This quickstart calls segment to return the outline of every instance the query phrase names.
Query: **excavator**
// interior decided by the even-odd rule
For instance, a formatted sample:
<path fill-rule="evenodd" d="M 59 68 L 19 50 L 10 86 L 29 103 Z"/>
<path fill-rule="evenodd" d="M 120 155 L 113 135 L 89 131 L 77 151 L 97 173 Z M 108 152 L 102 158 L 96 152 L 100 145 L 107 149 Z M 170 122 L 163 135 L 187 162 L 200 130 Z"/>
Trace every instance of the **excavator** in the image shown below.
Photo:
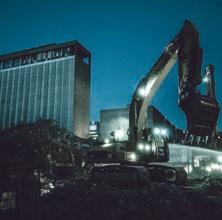
<path fill-rule="evenodd" d="M 159 58 L 148 73 L 139 83 L 133 95 L 129 109 L 129 129 L 128 140 L 122 152 L 102 154 L 106 158 L 104 166 L 98 166 L 93 168 L 91 172 L 91 178 L 95 181 L 108 181 L 119 180 L 130 181 L 147 179 L 147 170 L 150 171 L 157 167 L 155 174 L 163 177 L 163 179 L 169 182 L 174 182 L 185 175 L 181 168 L 176 168 L 171 166 L 166 163 L 169 159 L 169 151 L 167 141 L 160 139 L 154 139 L 148 140 L 148 130 L 146 126 L 147 122 L 147 109 L 152 98 L 167 75 L 176 62 L 178 61 L 178 105 L 185 114 L 187 123 L 186 138 L 190 136 L 211 137 L 215 134 L 216 125 L 220 110 L 215 94 L 214 68 L 213 65 L 208 65 L 205 72 L 204 80 L 207 90 L 206 94 L 202 94 L 196 87 L 202 83 L 201 71 L 203 52 L 199 42 L 199 33 L 194 24 L 186 19 L 182 28 L 178 33 L 166 47 Z M 92 150 L 89 154 L 89 161 L 102 162 L 98 157 L 99 153 Z M 151 151 L 141 150 L 148 148 L 155 150 Z M 119 165 L 109 163 L 108 161 L 115 163 L 119 162 Z"/>

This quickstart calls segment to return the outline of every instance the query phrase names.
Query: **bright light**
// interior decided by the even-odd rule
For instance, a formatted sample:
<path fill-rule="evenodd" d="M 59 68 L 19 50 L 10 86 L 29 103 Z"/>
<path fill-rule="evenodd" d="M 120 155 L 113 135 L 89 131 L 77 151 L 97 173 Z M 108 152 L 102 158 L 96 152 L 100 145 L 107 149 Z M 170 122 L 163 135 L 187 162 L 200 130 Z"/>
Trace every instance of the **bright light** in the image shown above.
<path fill-rule="evenodd" d="M 124 135 L 124 131 L 121 129 L 117 129 L 119 130 L 116 130 L 114 134 L 116 140 L 117 139 L 119 140 L 122 139 Z"/>
<path fill-rule="evenodd" d="M 194 167 L 200 167 L 200 161 L 198 159 L 194 159 Z"/>
<path fill-rule="evenodd" d="M 166 136 L 167 134 L 167 130 L 165 129 L 161 129 L 160 133 L 162 134 L 160 135 Z"/>
<path fill-rule="evenodd" d="M 155 78 L 150 79 L 146 85 L 144 86 L 143 84 L 143 87 L 139 88 L 138 93 L 140 96 L 145 97 L 149 94 L 153 86 L 156 81 L 157 77 L 153 77 Z"/>
<path fill-rule="evenodd" d="M 211 163 L 211 168 L 214 170 L 219 170 L 220 168 L 219 164 L 213 163 L 212 165 Z"/>
<path fill-rule="evenodd" d="M 104 142 L 105 144 L 109 144 L 110 142 L 110 140 L 109 139 L 105 139 Z"/>
<path fill-rule="evenodd" d="M 193 170 L 193 169 L 192 165 L 186 165 L 184 168 L 187 173 L 191 173 Z"/>
<path fill-rule="evenodd" d="M 52 189 L 54 189 L 55 188 L 53 184 L 51 183 L 49 183 L 49 187 Z"/>
<path fill-rule="evenodd" d="M 144 88 L 140 88 L 138 91 L 139 95 L 143 97 L 147 96 L 146 95 L 146 89 Z"/>
<path fill-rule="evenodd" d="M 222 163 L 222 156 L 218 156 L 217 159 L 219 163 Z"/>
<path fill-rule="evenodd" d="M 143 150 L 144 149 L 144 145 L 140 143 L 139 145 L 138 143 L 138 148 L 139 150 Z"/>
<path fill-rule="evenodd" d="M 161 128 L 155 127 L 153 130 L 154 135 L 160 135 L 166 137 L 167 135 L 167 129 L 163 128 Z"/>
<path fill-rule="evenodd" d="M 145 146 L 145 150 L 148 151 L 150 151 L 151 148 L 149 144 L 146 144 Z"/>
<path fill-rule="evenodd" d="M 154 131 L 154 135 L 159 135 L 161 132 L 162 131 L 158 128 L 154 128 L 153 133 Z"/>
<path fill-rule="evenodd" d="M 155 143 L 152 143 L 151 147 L 153 152 L 155 152 L 156 148 Z"/>
<path fill-rule="evenodd" d="M 219 164 L 213 163 L 211 164 L 209 164 L 211 165 L 206 167 L 206 171 L 211 172 L 213 170 L 218 170 L 222 171 L 222 169 Z"/>
<path fill-rule="evenodd" d="M 148 151 L 152 150 L 151 149 L 151 146 L 149 144 L 145 144 L 145 145 L 141 143 L 139 144 L 138 145 L 138 150 L 143 151 L 143 150 Z"/>
<path fill-rule="evenodd" d="M 109 143 L 103 143 L 105 144 L 101 145 L 103 148 L 107 148 L 111 146 L 111 144 Z"/>
<path fill-rule="evenodd" d="M 90 130 L 92 131 L 96 131 L 97 130 L 97 126 L 95 125 L 90 125 Z"/>
<path fill-rule="evenodd" d="M 206 75 L 203 79 L 204 84 L 205 83 L 209 82 L 209 79 Z"/>
<path fill-rule="evenodd" d="M 127 152 L 127 160 L 130 161 L 135 162 L 137 160 L 136 153 L 134 152 Z"/>
<path fill-rule="evenodd" d="M 213 169 L 209 166 L 207 166 L 206 169 L 207 172 L 211 172 L 212 170 Z"/>

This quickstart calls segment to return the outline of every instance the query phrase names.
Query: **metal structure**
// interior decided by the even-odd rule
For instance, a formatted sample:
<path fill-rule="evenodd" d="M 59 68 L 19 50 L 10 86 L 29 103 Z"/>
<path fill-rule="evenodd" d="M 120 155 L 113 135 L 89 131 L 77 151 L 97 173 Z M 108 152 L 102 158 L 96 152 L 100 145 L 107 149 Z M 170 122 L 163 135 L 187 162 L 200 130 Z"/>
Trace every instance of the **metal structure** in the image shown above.
<path fill-rule="evenodd" d="M 187 123 L 187 135 L 210 136 L 214 133 L 220 109 L 217 101 L 215 97 L 215 84 L 213 74 L 213 66 L 209 65 L 206 70 L 207 94 L 203 95 L 196 89 L 197 85 L 201 84 L 202 79 L 201 74 L 201 70 L 203 51 L 199 43 L 199 34 L 196 28 L 190 21 L 186 20 L 183 27 L 168 45 L 160 57 L 145 77 L 139 83 L 133 95 L 129 111 L 129 137 L 126 146 L 126 151 L 111 153 L 98 152 L 102 155 L 107 155 L 106 162 L 111 161 L 108 159 L 114 159 L 113 162 L 115 162 L 122 159 L 122 168 L 130 161 L 134 161 L 135 169 L 139 169 L 137 165 L 141 165 L 149 170 L 152 170 L 151 174 L 156 178 L 158 177 L 160 181 L 174 182 L 175 183 L 186 179 L 186 174 L 182 167 L 178 169 L 171 167 L 167 164 L 161 163 L 157 163 L 151 164 L 151 162 L 167 162 L 169 159 L 169 153 L 167 139 L 162 136 L 153 137 L 149 138 L 147 126 L 147 108 L 152 98 L 174 64 L 178 61 L 179 83 L 178 81 L 179 98 L 178 102 L 179 106 L 186 115 Z M 115 180 L 121 180 L 121 172 L 117 176 L 116 169 L 108 166 L 101 170 L 101 172 L 108 171 L 106 172 L 115 173 Z M 94 180 L 102 180 L 106 181 L 105 175 L 102 177 L 99 169 L 94 168 L 91 173 L 94 173 Z M 96 152 L 91 152 L 90 157 L 96 161 Z M 125 157 L 124 159 L 119 156 L 124 152 Z M 138 179 L 143 178 L 137 171 Z"/>
<path fill-rule="evenodd" d="M 140 81 L 133 95 L 130 107 L 130 113 L 128 150 L 130 151 L 134 150 L 139 140 L 143 139 L 143 131 L 147 122 L 146 113 L 147 108 L 152 98 L 176 61 L 178 60 L 179 81 L 178 85 L 179 95 L 179 101 L 178 99 L 179 106 L 185 113 L 187 120 L 187 128 L 188 134 L 191 134 L 201 136 L 210 136 L 215 128 L 219 113 L 219 106 L 215 97 L 215 85 L 213 75 L 213 66 L 209 65 L 207 68 L 208 86 L 207 91 L 207 95 L 202 95 L 195 87 L 201 83 L 201 68 L 203 51 L 199 44 L 199 34 L 196 28 L 190 21 L 186 20 L 183 27 L 165 49 L 164 51 L 145 78 Z"/>

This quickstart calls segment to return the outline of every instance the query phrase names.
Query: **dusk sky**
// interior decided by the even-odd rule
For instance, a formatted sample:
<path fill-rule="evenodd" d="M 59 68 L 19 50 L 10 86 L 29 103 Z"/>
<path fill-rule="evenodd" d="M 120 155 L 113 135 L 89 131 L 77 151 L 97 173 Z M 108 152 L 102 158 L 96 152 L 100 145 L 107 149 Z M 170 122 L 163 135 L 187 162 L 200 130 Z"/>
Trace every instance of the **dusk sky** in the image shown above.
<path fill-rule="evenodd" d="M 204 57 L 202 71 L 203 72 L 206 65 L 211 63 L 215 65 L 216 90 L 218 99 L 220 106 L 222 102 L 222 1 L 218 0 L 195 1 L 193 0 L 178 1 L 162 0 L 131 0 L 125 1 L 121 0 L 103 1 L 96 0 L 92 1 L 86 0 L 38 0 L 34 1 L 30 0 L 2 0 L 0 10 L 0 24 L 1 28 L 0 37 L 0 54 L 3 54 L 55 42 L 59 43 L 72 40 L 77 40 L 90 50 L 92 54 L 91 119 L 95 120 L 99 119 L 99 111 L 103 109 L 123 107 L 130 103 L 131 97 L 138 83 L 145 75 L 159 57 L 165 47 L 168 43 L 181 28 L 185 19 L 188 19 L 195 23 L 200 33 L 200 41 L 204 51 Z M 163 113 L 180 128 L 184 128 L 186 123 L 183 114 L 177 106 L 177 67 L 176 65 L 163 84 L 152 102 Z M 220 118 L 219 123 L 219 128 L 222 129 L 222 121 Z"/>

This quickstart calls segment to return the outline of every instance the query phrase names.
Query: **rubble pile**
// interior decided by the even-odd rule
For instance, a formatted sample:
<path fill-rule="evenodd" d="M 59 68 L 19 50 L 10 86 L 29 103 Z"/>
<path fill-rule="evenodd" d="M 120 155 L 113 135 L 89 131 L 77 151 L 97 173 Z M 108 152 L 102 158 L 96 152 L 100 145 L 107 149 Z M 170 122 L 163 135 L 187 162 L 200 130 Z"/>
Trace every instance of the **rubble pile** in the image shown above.
<path fill-rule="evenodd" d="M 104 219 L 108 220 L 115 219 L 176 219 L 186 220 L 189 219 L 193 220 L 200 219 L 221 219 L 222 213 L 222 197 L 217 195 L 217 194 L 213 197 L 206 193 L 202 189 L 196 190 L 183 188 L 173 185 L 168 184 L 152 183 L 148 186 L 129 188 L 122 188 L 111 186 L 104 184 L 95 184 L 88 182 L 77 182 L 75 184 L 54 189 L 51 193 L 46 195 L 42 199 L 43 203 L 43 215 L 45 219 L 64 219 L 68 220 L 75 219 Z"/>
<path fill-rule="evenodd" d="M 82 167 L 85 152 L 80 149 L 80 145 L 83 140 L 63 129 L 59 128 L 55 122 L 47 120 L 43 120 L 33 124 L 21 125 L 11 129 L 0 132 L 0 158 L 1 162 L 10 162 L 35 161 L 43 166 L 38 173 L 41 186 L 41 195 L 37 210 L 41 213 L 42 219 L 50 219 L 57 220 L 64 219 L 68 220 L 75 219 L 83 220 L 94 219 L 104 219 L 108 220 L 119 219 L 158 219 L 183 220 L 187 219 L 191 220 L 202 219 L 221 219 L 222 213 L 222 177 L 215 175 L 208 176 L 202 180 L 190 182 L 189 186 L 177 186 L 172 184 L 162 183 L 151 183 L 144 185 L 136 186 L 110 185 L 103 183 L 94 183 L 88 180 L 89 166 Z M 66 176 L 59 177 L 50 173 L 52 167 L 57 169 L 64 162 L 70 162 L 70 158 L 67 155 L 65 149 L 74 155 L 74 167 L 71 165 L 71 172 Z M 33 194 L 31 191 L 26 194 Z"/>
<path fill-rule="evenodd" d="M 69 132 L 66 129 L 60 128 L 58 126 L 54 121 L 50 120 L 41 120 L 33 124 L 22 124 L 17 126 L 17 127 L 1 131 L 0 132 L 0 162 L 12 162 L 37 161 L 41 163 L 45 162 L 48 153 L 57 154 L 61 155 L 62 153 L 61 149 L 66 148 L 72 150 L 76 157 L 74 161 L 78 164 L 82 159 L 82 155 L 80 151 L 79 144 L 82 140 L 80 138 Z"/>
<path fill-rule="evenodd" d="M 205 178 L 201 185 L 200 190 L 201 190 L 205 193 L 212 196 L 216 195 L 217 196 L 221 196 L 222 198 L 222 178 L 221 174 L 213 174 L 215 175 L 210 175 Z"/>

